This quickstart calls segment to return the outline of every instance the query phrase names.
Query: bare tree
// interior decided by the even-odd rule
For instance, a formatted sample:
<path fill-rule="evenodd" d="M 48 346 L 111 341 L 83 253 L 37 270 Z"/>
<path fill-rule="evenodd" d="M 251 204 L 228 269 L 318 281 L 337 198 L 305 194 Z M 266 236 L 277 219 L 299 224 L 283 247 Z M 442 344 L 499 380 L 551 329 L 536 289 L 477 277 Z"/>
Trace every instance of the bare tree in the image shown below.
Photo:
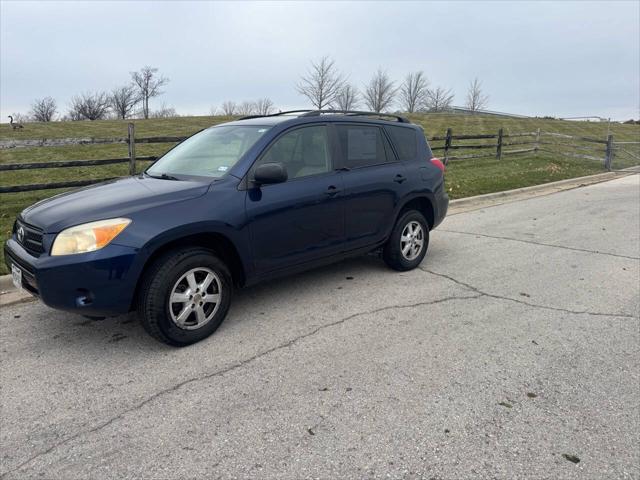
<path fill-rule="evenodd" d="M 428 89 L 429 82 L 422 71 L 409 73 L 406 77 L 399 90 L 401 104 L 404 111 L 409 113 L 413 113 L 423 109 L 427 99 Z"/>
<path fill-rule="evenodd" d="M 108 113 L 110 101 L 109 96 L 104 92 L 95 92 L 91 93 L 87 92 L 73 97 L 69 109 L 69 117 L 73 120 L 97 120 L 104 119 Z"/>
<path fill-rule="evenodd" d="M 470 83 L 467 94 L 466 103 L 466 107 L 473 112 L 484 109 L 487 105 L 489 97 L 483 93 L 482 88 L 482 84 L 477 77 Z"/>
<path fill-rule="evenodd" d="M 320 110 L 332 104 L 341 90 L 345 82 L 343 76 L 338 72 L 334 61 L 326 55 L 317 62 L 311 62 L 311 68 L 304 77 L 303 75 L 296 87 L 299 93 L 307 97 L 313 106 Z"/>
<path fill-rule="evenodd" d="M 135 106 L 140 100 L 139 96 L 134 85 L 127 85 L 119 87 L 113 89 L 110 96 L 110 105 L 117 118 L 124 119 L 130 116 L 133 111 Z"/>
<path fill-rule="evenodd" d="M 248 101 L 243 101 L 242 103 L 238 105 L 236 110 L 237 114 L 242 116 L 246 116 L 254 114 L 256 109 L 255 104 L 254 102 Z"/>
<path fill-rule="evenodd" d="M 379 69 L 366 87 L 364 93 L 364 99 L 365 103 L 370 110 L 378 113 L 383 112 L 389 108 L 394 102 L 396 91 L 394 84 L 390 79 L 386 72 Z"/>
<path fill-rule="evenodd" d="M 120 118 L 120 116 L 110 107 L 103 118 L 105 120 L 119 120 Z"/>
<path fill-rule="evenodd" d="M 453 101 L 454 95 L 451 90 L 440 86 L 433 89 L 429 89 L 427 93 L 427 97 L 425 106 L 428 111 L 433 112 L 442 112 L 450 109 Z"/>
<path fill-rule="evenodd" d="M 142 110 L 144 119 L 149 118 L 149 99 L 156 97 L 162 94 L 161 87 L 165 85 L 169 82 L 169 79 L 163 76 L 158 75 L 158 69 L 149 66 L 145 66 L 138 72 L 131 72 L 132 81 L 137 88 L 139 97 L 142 104 Z"/>
<path fill-rule="evenodd" d="M 358 105 L 360 101 L 360 95 L 356 87 L 349 84 L 345 84 L 340 90 L 336 96 L 334 101 L 331 106 L 336 109 L 341 110 L 354 110 Z"/>
<path fill-rule="evenodd" d="M 237 112 L 237 106 L 235 102 L 231 101 L 225 101 L 222 105 L 222 110 L 224 115 L 227 116 L 232 116 L 236 114 Z"/>
<path fill-rule="evenodd" d="M 254 106 L 256 114 L 261 115 L 268 115 L 272 113 L 274 109 L 274 105 L 271 99 L 267 98 L 262 98 L 254 102 Z"/>
<path fill-rule="evenodd" d="M 209 111 L 209 115 L 212 116 L 216 116 L 218 111 L 217 107 L 214 105 L 210 107 Z"/>
<path fill-rule="evenodd" d="M 77 109 L 74 108 L 73 104 L 72 102 L 72 106 L 69 107 L 66 114 L 62 117 L 61 121 L 77 121 L 84 120 L 84 119 L 80 114 Z"/>
<path fill-rule="evenodd" d="M 32 105 L 30 114 L 32 118 L 36 121 L 41 122 L 48 122 L 52 121 L 57 111 L 57 105 L 55 100 L 51 97 L 45 97 L 41 99 L 36 99 Z"/>
<path fill-rule="evenodd" d="M 176 111 L 174 107 L 168 107 L 164 102 L 159 109 L 150 113 L 150 118 L 171 118 L 179 116 Z"/>

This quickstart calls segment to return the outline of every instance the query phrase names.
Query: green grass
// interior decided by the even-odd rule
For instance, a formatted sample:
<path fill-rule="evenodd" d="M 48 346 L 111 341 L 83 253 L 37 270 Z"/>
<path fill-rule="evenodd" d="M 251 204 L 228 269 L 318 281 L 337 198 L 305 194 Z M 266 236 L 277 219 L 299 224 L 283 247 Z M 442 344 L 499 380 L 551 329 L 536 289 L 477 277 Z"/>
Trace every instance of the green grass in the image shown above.
<path fill-rule="evenodd" d="M 587 175 L 604 171 L 601 162 L 568 158 L 539 151 L 538 155 L 528 154 L 506 156 L 500 161 L 490 158 L 455 161 L 450 163 L 447 172 L 447 188 L 451 198 L 459 198 Z M 448 128 L 452 128 L 454 134 L 494 134 L 502 127 L 505 133 L 532 132 L 539 128 L 543 131 L 605 139 L 608 131 L 606 123 L 582 122 L 536 119 L 512 119 L 489 116 L 439 115 L 411 115 L 411 120 L 423 126 L 428 137 L 443 136 Z M 0 139 L 69 138 L 105 138 L 126 137 L 128 120 L 70 122 L 26 123 L 24 129 L 14 131 L 7 125 L 0 125 Z M 19 148 L 0 150 L 0 163 L 42 162 L 68 160 L 83 160 L 127 157 L 127 147 L 124 143 L 107 145 L 79 145 L 39 148 Z M 99 178 L 127 175 L 127 164 L 118 164 L 106 166 L 7 171 L 0 172 L 0 185 L 13 185 Z M 182 117 L 170 119 L 135 120 L 137 137 L 161 136 L 186 136 L 211 125 L 230 120 L 230 117 Z M 65 190 L 45 190 L 21 193 L 0 194 L 0 243 L 8 237 L 15 217 L 26 206 Z M 640 127 L 636 125 L 611 124 L 610 130 L 616 141 L 640 141 Z M 631 145 L 626 149 L 634 155 L 619 154 L 613 167 L 620 168 L 638 164 L 636 157 L 640 152 L 640 147 Z M 158 155 L 170 148 L 172 144 L 137 144 L 136 149 L 137 156 Z M 569 151 L 581 154 L 580 146 L 587 145 L 578 141 L 575 147 L 562 147 Z M 457 150 L 451 154 L 479 153 L 477 150 Z M 473 140 L 465 143 L 495 143 L 495 140 Z M 604 145 L 598 145 L 598 156 L 604 156 Z M 7 272 L 5 266 L 0 262 L 0 274 Z M 147 162 L 139 162 L 138 169 L 144 168 Z M 504 149 L 525 148 L 527 146 L 512 146 Z M 485 149 L 488 156 L 494 152 L 490 149 Z M 435 147 L 443 142 L 432 142 Z"/>
<path fill-rule="evenodd" d="M 586 161 L 579 161 L 557 157 L 550 154 L 542 154 L 536 155 L 522 155 L 504 158 L 500 161 L 493 158 L 458 161 L 450 162 L 446 174 L 446 187 L 450 198 L 454 199 L 534 185 L 599 173 L 603 172 L 603 168 L 598 162 Z"/>
<path fill-rule="evenodd" d="M 535 131 L 538 127 L 545 131 L 594 137 L 605 139 L 607 131 L 607 124 L 600 122 L 577 122 L 530 118 L 505 118 L 496 116 L 444 114 L 410 115 L 411 120 L 422 125 L 429 136 L 443 135 L 447 128 L 452 127 L 454 134 L 481 133 L 495 133 L 501 127 L 507 132 Z M 23 130 L 11 130 L 8 124 L 1 125 L 0 139 L 27 138 L 69 138 L 88 137 L 101 138 L 126 137 L 128 121 L 118 120 L 59 122 L 41 123 L 26 123 Z M 166 119 L 135 120 L 136 135 L 141 137 L 161 135 L 168 136 L 188 135 L 202 128 L 228 120 L 231 117 L 204 117 L 181 117 Z M 611 130 L 617 140 L 640 141 L 640 127 L 636 125 L 628 125 L 612 123 Z"/>
<path fill-rule="evenodd" d="M 494 116 L 479 115 L 432 114 L 411 116 L 411 120 L 422 125 L 428 136 L 443 135 L 447 128 L 452 128 L 454 134 L 489 133 L 496 133 L 499 128 L 504 128 L 504 133 L 533 132 L 540 127 L 542 131 L 597 138 L 605 140 L 607 133 L 607 122 L 584 122 L 528 118 L 506 118 Z M 640 126 L 610 123 L 610 131 L 617 141 L 640 141 Z"/>
<path fill-rule="evenodd" d="M 41 123 L 25 123 L 23 130 L 12 130 L 8 124 L 3 124 L 0 134 L 0 140 L 26 138 L 24 139 L 43 138 L 107 138 L 126 137 L 128 120 L 104 120 L 100 121 L 53 122 Z M 215 116 L 217 117 L 204 116 L 206 117 L 179 117 L 167 119 L 138 119 L 134 121 L 137 137 L 161 136 L 178 136 L 189 135 L 203 128 L 231 119 L 231 117 Z"/>

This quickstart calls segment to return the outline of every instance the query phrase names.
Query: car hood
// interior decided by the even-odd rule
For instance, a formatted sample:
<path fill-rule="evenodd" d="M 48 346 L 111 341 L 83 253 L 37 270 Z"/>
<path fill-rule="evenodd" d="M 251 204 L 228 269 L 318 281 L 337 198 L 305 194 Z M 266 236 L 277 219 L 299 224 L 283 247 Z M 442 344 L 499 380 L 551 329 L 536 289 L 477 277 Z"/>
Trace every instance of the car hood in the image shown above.
<path fill-rule="evenodd" d="M 102 219 L 124 217 L 138 211 L 171 203 L 198 197 L 206 193 L 210 184 L 201 182 L 157 179 L 145 176 L 136 176 L 102 183 L 81 189 L 68 192 L 43 200 L 25 209 L 21 214 L 21 218 L 27 223 L 43 229 L 45 233 L 56 233 L 68 227 Z"/>

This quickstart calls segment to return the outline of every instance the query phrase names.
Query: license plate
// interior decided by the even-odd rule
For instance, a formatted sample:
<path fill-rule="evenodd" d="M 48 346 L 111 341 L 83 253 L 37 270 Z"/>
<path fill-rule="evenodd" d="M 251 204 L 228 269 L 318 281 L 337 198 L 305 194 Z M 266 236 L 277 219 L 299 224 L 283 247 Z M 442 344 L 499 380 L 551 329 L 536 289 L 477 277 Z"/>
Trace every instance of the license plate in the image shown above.
<path fill-rule="evenodd" d="M 22 289 L 22 270 L 14 264 L 11 265 L 12 280 L 15 287 L 20 290 Z"/>

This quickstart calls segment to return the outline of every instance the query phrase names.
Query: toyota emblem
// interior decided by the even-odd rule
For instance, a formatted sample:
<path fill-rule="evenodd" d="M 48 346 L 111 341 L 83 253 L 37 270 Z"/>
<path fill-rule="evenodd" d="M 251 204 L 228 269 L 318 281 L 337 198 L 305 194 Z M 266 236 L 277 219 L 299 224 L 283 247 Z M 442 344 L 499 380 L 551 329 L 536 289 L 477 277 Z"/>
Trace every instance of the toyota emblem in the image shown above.
<path fill-rule="evenodd" d="M 25 232 L 23 227 L 21 226 L 20 225 L 17 231 L 17 237 L 20 243 L 22 243 L 24 242 Z"/>

